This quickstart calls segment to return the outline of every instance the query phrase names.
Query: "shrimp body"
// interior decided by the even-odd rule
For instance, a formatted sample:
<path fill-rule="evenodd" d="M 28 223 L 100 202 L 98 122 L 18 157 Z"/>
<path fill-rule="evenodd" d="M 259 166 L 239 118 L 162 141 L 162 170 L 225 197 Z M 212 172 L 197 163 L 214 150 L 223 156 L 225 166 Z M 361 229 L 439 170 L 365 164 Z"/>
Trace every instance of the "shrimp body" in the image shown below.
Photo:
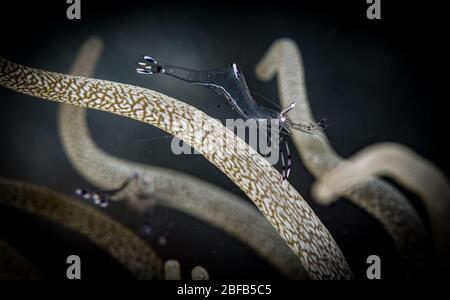
<path fill-rule="evenodd" d="M 307 122 L 293 122 L 285 115 L 295 107 L 295 103 L 284 109 L 279 112 L 266 107 L 257 103 L 252 96 L 244 77 L 237 65 L 233 63 L 225 67 L 198 71 L 171 65 L 160 64 L 156 60 L 149 56 L 142 56 L 142 61 L 138 62 L 136 70 L 138 73 L 147 75 L 154 74 L 164 74 L 188 82 L 192 84 L 204 86 L 223 96 L 232 107 L 245 120 L 252 119 L 257 121 L 258 123 L 263 121 L 269 125 L 273 119 L 278 120 L 279 132 L 290 135 L 292 129 L 301 131 L 312 134 L 323 126 L 322 122 L 315 124 L 311 124 Z M 283 181 L 287 179 L 291 170 L 291 157 L 289 147 L 286 140 L 283 135 L 280 139 L 280 143 L 283 143 L 286 149 L 284 153 L 279 149 L 281 155 L 282 173 Z M 285 163 L 285 155 L 287 166 Z"/>
<path fill-rule="evenodd" d="M 143 61 L 138 63 L 137 72 L 141 74 L 164 74 L 188 82 L 192 84 L 204 86 L 225 97 L 227 101 L 232 107 L 245 120 L 249 119 L 262 120 L 268 120 L 280 117 L 279 113 L 274 110 L 265 107 L 257 103 L 253 98 L 248 87 L 244 76 L 239 69 L 237 65 L 233 63 L 226 67 L 203 70 L 193 70 L 177 66 L 160 64 L 152 58 L 148 56 L 143 56 Z"/>

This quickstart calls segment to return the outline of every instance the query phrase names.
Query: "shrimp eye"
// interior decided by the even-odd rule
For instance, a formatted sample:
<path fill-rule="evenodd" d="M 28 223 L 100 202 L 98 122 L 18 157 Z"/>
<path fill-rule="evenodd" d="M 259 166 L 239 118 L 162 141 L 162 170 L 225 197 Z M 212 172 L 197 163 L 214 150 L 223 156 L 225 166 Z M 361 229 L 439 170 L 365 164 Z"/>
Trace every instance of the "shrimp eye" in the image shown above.
<path fill-rule="evenodd" d="M 232 66 L 234 74 L 237 79 L 241 79 L 240 78 L 241 73 L 238 67 L 234 62 L 232 65 Z"/>

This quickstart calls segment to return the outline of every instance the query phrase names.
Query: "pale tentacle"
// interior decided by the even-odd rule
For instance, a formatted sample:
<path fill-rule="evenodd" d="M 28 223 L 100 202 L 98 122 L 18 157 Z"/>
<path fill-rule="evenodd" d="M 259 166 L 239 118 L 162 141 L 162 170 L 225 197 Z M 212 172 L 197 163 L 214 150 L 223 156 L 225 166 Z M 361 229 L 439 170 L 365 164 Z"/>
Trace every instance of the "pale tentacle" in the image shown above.
<path fill-rule="evenodd" d="M 179 262 L 176 260 L 172 259 L 167 261 L 166 261 L 164 265 L 164 279 L 167 280 L 180 280 L 182 279 L 181 274 L 181 270 Z"/>
<path fill-rule="evenodd" d="M 174 259 L 170 259 L 165 262 L 164 267 L 164 279 L 167 280 L 182 280 L 180 263 L 176 260 Z M 201 266 L 195 266 L 191 271 L 191 279 L 194 280 L 209 280 L 209 274 L 207 270 L 203 267 Z"/>
<path fill-rule="evenodd" d="M 403 195 L 387 182 L 371 177 L 366 183 L 345 191 L 342 195 L 349 200 L 364 209 L 383 225 L 385 229 L 394 241 L 402 257 L 406 275 L 411 277 L 423 271 L 428 249 L 428 238 L 422 222 L 414 209 Z M 290 119 L 294 120 L 303 120 L 314 124 L 316 123 L 310 109 L 306 89 L 303 65 L 301 54 L 295 42 L 289 39 L 280 39 L 272 45 L 255 69 L 257 77 L 263 80 L 268 80 L 277 75 L 277 79 L 281 105 L 286 107 L 294 100 L 297 107 L 289 113 Z M 292 137 L 295 145 L 307 169 L 317 178 L 337 166 L 342 159 L 329 144 L 322 129 L 318 128 L 321 138 L 298 131 L 294 131 Z"/>
<path fill-rule="evenodd" d="M 126 180 L 137 174 L 139 178 L 147 178 L 151 180 L 152 188 L 150 194 L 155 196 L 150 199 L 127 197 L 125 203 L 142 214 L 150 207 L 154 205 L 164 206 L 187 213 L 224 231 L 241 241 L 267 260 L 290 279 L 304 279 L 308 277 L 305 270 L 295 254 L 286 244 L 266 219 L 253 206 L 234 195 L 211 184 L 184 173 L 157 167 L 135 163 L 114 157 L 99 148 L 90 136 L 85 109 L 61 103 L 59 110 L 58 119 L 58 125 L 64 149 L 73 166 L 86 180 L 102 189 L 113 189 L 120 185 Z M 71 72 L 75 75 L 91 76 L 102 49 L 102 43 L 99 38 L 91 38 L 83 45 L 73 65 Z"/>
<path fill-rule="evenodd" d="M 209 280 L 209 274 L 207 270 L 203 267 L 201 266 L 197 266 L 193 268 L 191 272 L 191 276 L 192 280 Z"/>
<path fill-rule="evenodd" d="M 227 142 L 234 146 L 231 152 L 229 147 L 224 151 L 224 137 L 236 137 L 233 133 L 227 129 L 218 121 L 211 118 L 202 112 L 187 104 L 154 91 L 125 84 L 61 74 L 22 66 L 0 58 L 0 85 L 31 96 L 106 111 L 151 124 L 185 141 L 226 174 L 257 206 L 299 258 L 312 279 L 337 278 L 352 278 L 352 274 L 341 251 L 329 232 L 296 190 L 288 182 L 280 186 L 281 176 L 266 160 L 239 138 L 228 139 Z M 201 123 L 203 130 L 192 131 Z"/>
<path fill-rule="evenodd" d="M 108 253 L 132 273 L 136 278 L 143 279 L 149 279 L 162 278 L 162 271 L 163 267 L 161 259 L 157 255 L 148 245 L 131 231 L 112 219 L 92 208 L 68 196 L 41 187 L 0 178 L 0 204 L 10 206 L 51 220 L 69 229 L 82 234 Z"/>
<path fill-rule="evenodd" d="M 422 201 L 429 214 L 440 267 L 448 271 L 450 267 L 450 240 L 449 236 L 450 222 L 450 189 L 448 181 L 444 173 L 431 163 L 406 147 L 395 143 L 379 143 L 365 148 L 346 161 L 341 163 L 334 169 L 322 176 L 313 186 L 313 194 L 319 202 L 329 203 L 344 193 L 347 189 L 364 183 L 373 176 L 388 176 L 395 180 L 401 185 L 420 196 Z"/>

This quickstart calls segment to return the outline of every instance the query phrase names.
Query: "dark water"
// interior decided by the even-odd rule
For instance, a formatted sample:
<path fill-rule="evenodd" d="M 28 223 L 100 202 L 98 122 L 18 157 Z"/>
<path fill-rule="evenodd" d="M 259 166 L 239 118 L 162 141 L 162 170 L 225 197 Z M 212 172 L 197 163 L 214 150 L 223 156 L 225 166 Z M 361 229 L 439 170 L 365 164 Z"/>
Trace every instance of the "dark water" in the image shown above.
<path fill-rule="evenodd" d="M 272 99 L 277 99 L 276 83 L 261 83 L 254 77 L 253 68 L 273 41 L 281 37 L 289 37 L 298 43 L 303 55 L 308 93 L 314 115 L 318 118 L 332 115 L 331 126 L 327 132 L 337 152 L 346 157 L 371 144 L 383 141 L 394 141 L 410 147 L 439 166 L 448 174 L 447 148 L 442 142 L 447 132 L 446 111 L 443 107 L 443 78 L 438 71 L 443 68 L 444 50 L 439 42 L 444 36 L 442 22 L 434 8 L 402 4 L 395 5 L 383 2 L 381 21 L 370 21 L 365 18 L 366 1 L 346 1 L 345 5 L 326 1 L 315 4 L 303 2 L 231 2 L 211 4 L 193 1 L 135 2 L 82 1 L 82 18 L 79 22 L 66 20 L 66 1 L 0 4 L 1 43 L 0 55 L 24 65 L 67 73 L 81 44 L 91 35 L 98 35 L 104 40 L 105 48 L 94 77 L 151 88 L 191 104 L 222 120 L 237 117 L 227 106 L 217 107 L 224 99 L 207 90 L 165 77 L 144 77 L 134 73 L 134 64 L 140 54 L 149 54 L 162 61 L 195 69 L 204 69 L 225 65 L 233 61 L 238 63 L 251 89 Z M 34 99 L 0 88 L 0 128 L 2 139 L 0 150 L 0 176 L 41 185 L 69 194 L 79 187 L 91 187 L 73 169 L 63 153 L 56 126 L 57 104 Z M 280 278 L 279 274 L 251 251 L 235 240 L 219 231 L 183 214 L 165 209 L 157 209 L 151 214 L 154 231 L 149 240 L 163 258 L 179 258 L 187 276 L 188 270 L 198 264 L 205 266 L 213 278 Z M 368 255 L 377 254 L 382 258 L 384 279 L 402 276 L 399 256 L 392 242 L 381 226 L 363 211 L 344 200 L 328 207 L 317 206 L 311 199 L 310 188 L 313 179 L 303 167 L 298 156 L 293 157 L 294 168 L 290 181 L 305 198 L 336 239 L 357 277 L 363 278 L 366 270 L 365 260 Z M 90 129 L 95 140 L 102 148 L 119 157 L 185 172 L 218 185 L 245 198 L 244 194 L 224 175 L 200 156 L 176 156 L 170 152 L 170 139 L 140 140 L 164 135 L 158 130 L 134 121 L 98 111 L 88 111 Z M 89 262 L 93 278 L 116 275 L 126 278 L 128 274 L 87 241 L 70 233 L 53 229 L 52 225 L 40 220 L 31 220 L 17 212 L 10 212 L 2 207 L 0 213 L 2 222 L 1 235 L 28 255 L 38 266 L 47 266 L 47 276 L 57 278 L 65 274 L 64 259 L 56 261 L 55 256 L 80 250 Z M 135 230 L 142 224 L 118 203 L 105 210 Z M 159 235 L 167 238 L 166 246 L 158 243 Z M 416 199 L 409 195 L 422 214 L 421 208 Z M 41 232 L 51 232 L 52 240 Z"/>

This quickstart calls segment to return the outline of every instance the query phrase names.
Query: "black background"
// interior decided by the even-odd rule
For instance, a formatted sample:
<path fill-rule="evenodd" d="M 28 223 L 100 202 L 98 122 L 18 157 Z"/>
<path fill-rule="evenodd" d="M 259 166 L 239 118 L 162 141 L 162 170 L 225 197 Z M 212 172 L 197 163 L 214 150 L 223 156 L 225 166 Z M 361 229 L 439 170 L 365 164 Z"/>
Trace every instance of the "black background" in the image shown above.
<path fill-rule="evenodd" d="M 167 78 L 145 77 L 134 74 L 134 64 L 139 54 L 149 54 L 161 61 L 197 69 L 221 66 L 233 61 L 239 64 L 251 89 L 272 99 L 277 99 L 276 83 L 261 83 L 254 77 L 253 68 L 273 41 L 281 37 L 289 37 L 297 42 L 302 52 L 309 98 L 314 115 L 318 118 L 332 115 L 331 126 L 327 132 L 337 152 L 346 158 L 369 144 L 384 141 L 394 141 L 410 147 L 439 166 L 448 174 L 447 148 L 443 141 L 447 137 L 446 82 L 446 31 L 443 7 L 423 1 L 382 1 L 382 20 L 367 20 L 366 14 L 367 5 L 364 0 L 344 1 L 162 1 L 82 1 L 82 20 L 67 20 L 66 15 L 67 4 L 62 1 L 3 1 L 0 5 L 0 56 L 28 66 L 67 73 L 82 42 L 94 33 L 104 39 L 105 49 L 94 77 L 151 88 L 191 104 L 222 120 L 237 116 L 227 107 L 222 105 L 223 99 L 209 91 Z M 91 187 L 73 169 L 63 153 L 56 127 L 56 104 L 31 98 L 0 88 L 0 176 L 42 185 L 69 194 L 79 187 Z M 210 226 L 176 212 L 165 209 L 157 209 L 151 213 L 151 222 L 155 231 L 148 241 L 162 257 L 180 259 L 186 278 L 190 268 L 198 264 L 204 265 L 210 272 L 212 278 L 280 278 L 280 274 L 240 243 Z M 357 278 L 364 278 L 366 256 L 377 253 L 382 258 L 384 278 L 399 278 L 402 274 L 398 253 L 382 227 L 363 211 L 345 200 L 327 207 L 316 205 L 309 194 L 312 178 L 295 154 L 293 174 L 290 181 L 305 198 L 336 239 Z M 0 234 L 23 252 L 51 278 L 65 277 L 65 257 L 73 252 L 80 253 L 88 261 L 90 278 L 106 277 L 129 278 L 127 273 L 82 237 L 57 229 L 51 224 L 2 207 L 0 211 Z M 245 198 L 244 194 L 224 175 L 200 156 L 175 156 L 170 151 L 170 139 L 163 138 L 145 142 L 137 140 L 164 136 L 159 130 L 127 119 L 96 111 L 88 111 L 89 124 L 96 142 L 108 152 L 123 158 L 178 170 L 217 184 Z M 142 223 L 117 203 L 105 211 L 137 231 Z M 409 195 L 423 217 L 428 227 L 427 216 L 414 196 Z M 162 247 L 156 242 L 159 235 L 167 236 L 168 244 Z"/>

